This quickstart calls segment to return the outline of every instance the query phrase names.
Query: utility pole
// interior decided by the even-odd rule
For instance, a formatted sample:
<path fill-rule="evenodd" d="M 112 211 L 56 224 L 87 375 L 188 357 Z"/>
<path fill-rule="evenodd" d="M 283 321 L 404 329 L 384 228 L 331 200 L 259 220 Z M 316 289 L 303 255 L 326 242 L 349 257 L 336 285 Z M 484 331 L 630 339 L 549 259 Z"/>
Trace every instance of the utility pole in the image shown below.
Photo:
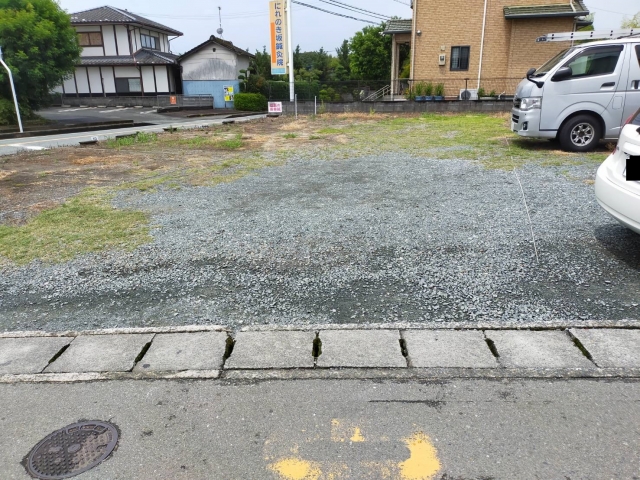
<path fill-rule="evenodd" d="M 289 72 L 290 94 L 290 102 L 294 102 L 295 100 L 294 88 L 295 84 L 294 65 L 294 57 L 292 35 L 292 0 L 287 0 L 287 36 L 289 44 Z"/>
<path fill-rule="evenodd" d="M 20 114 L 19 107 L 15 90 L 12 74 L 9 68 L 3 60 L 2 49 L 0 46 L 0 62 L 7 72 L 8 73 L 14 102 L 17 118 L 19 126 L 20 133 L 24 133 Z"/>

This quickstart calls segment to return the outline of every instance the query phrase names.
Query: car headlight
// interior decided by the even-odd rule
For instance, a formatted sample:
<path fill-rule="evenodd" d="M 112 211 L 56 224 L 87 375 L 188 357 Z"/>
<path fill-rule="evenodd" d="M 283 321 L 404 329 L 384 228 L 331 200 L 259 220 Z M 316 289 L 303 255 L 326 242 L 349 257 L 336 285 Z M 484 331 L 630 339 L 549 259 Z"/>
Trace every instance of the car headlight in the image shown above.
<path fill-rule="evenodd" d="M 540 109 L 541 107 L 541 102 L 542 98 L 540 97 L 526 97 L 521 99 L 520 109 L 523 110 Z"/>

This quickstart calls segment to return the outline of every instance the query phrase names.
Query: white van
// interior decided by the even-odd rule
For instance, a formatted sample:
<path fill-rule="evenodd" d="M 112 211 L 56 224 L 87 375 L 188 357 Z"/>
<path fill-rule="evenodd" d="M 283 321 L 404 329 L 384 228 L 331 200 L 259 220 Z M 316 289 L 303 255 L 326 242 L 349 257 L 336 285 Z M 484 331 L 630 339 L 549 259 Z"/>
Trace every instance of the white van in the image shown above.
<path fill-rule="evenodd" d="M 572 151 L 588 151 L 594 149 L 601 139 L 617 140 L 626 119 L 640 108 L 640 36 L 602 41 L 578 45 L 564 50 L 539 68 L 528 70 L 527 78 L 518 85 L 512 111 L 512 130 L 521 136 L 539 138 L 557 138 L 564 149 Z"/>

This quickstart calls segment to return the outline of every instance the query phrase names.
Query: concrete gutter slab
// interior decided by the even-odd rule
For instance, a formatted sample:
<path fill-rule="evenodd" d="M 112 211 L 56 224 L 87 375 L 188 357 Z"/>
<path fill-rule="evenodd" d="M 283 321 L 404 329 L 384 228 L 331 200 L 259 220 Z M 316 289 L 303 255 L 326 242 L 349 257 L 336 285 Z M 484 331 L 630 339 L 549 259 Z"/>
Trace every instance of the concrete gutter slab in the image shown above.
<path fill-rule="evenodd" d="M 486 331 L 486 336 L 494 341 L 502 365 L 509 368 L 595 368 L 594 364 L 588 360 L 576 346 L 564 331 L 506 331 Z"/>
<path fill-rule="evenodd" d="M 6 338 L 0 339 L 0 374 L 32 374 L 42 372 L 52 358 L 57 354 L 67 345 L 72 342 L 73 337 L 45 337 L 43 338 Z"/>
<path fill-rule="evenodd" d="M 322 353 L 317 360 L 317 366 L 322 367 L 407 367 L 406 359 L 401 353 L 399 330 L 351 330 L 329 330 L 319 332 L 322 343 Z"/>
<path fill-rule="evenodd" d="M 316 336 L 315 332 L 307 331 L 285 331 L 283 332 L 241 332 L 236 335 L 236 342 L 232 354 L 228 359 L 225 365 L 225 369 L 255 369 L 278 368 L 313 368 L 314 364 L 313 349 L 313 342 Z"/>
<path fill-rule="evenodd" d="M 403 335 L 407 345 L 407 350 L 413 367 L 424 368 L 495 368 L 499 366 L 495 358 L 486 344 L 484 334 L 480 331 L 443 331 L 434 330 L 430 331 L 406 331 Z"/>
<path fill-rule="evenodd" d="M 222 332 L 204 332 L 200 333 L 181 333 L 156 335 L 150 348 L 146 354 L 138 363 L 133 372 L 158 371 L 213 370 L 221 368 L 226 346 L 227 333 Z"/>
<path fill-rule="evenodd" d="M 134 366 L 136 357 L 140 354 L 144 346 L 153 339 L 154 334 L 132 334 L 130 335 L 90 335 L 77 337 L 66 351 L 54 362 L 45 369 L 45 373 L 59 373 L 108 372 L 123 372 L 130 371 Z"/>
<path fill-rule="evenodd" d="M 598 329 L 570 329 L 571 333 L 578 339 L 591 355 L 597 365 L 604 368 L 614 368 L 618 367 L 631 368 L 640 367 L 640 330 Z"/>

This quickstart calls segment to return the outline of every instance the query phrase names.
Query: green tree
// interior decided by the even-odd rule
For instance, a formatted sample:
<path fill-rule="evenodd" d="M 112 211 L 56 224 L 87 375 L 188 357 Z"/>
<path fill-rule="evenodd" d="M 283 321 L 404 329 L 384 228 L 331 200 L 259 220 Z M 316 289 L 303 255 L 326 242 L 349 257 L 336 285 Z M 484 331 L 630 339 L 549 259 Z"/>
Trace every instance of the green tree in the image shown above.
<path fill-rule="evenodd" d="M 0 43 L 2 47 L 5 61 L 11 69 L 15 81 L 17 94 L 22 107 L 31 110 L 37 109 L 44 104 L 51 90 L 72 73 L 81 51 L 78 42 L 77 33 L 70 23 L 70 18 L 54 0 L 0 0 Z M 0 98 L 11 99 L 11 92 L 7 75 L 3 68 L 0 74 Z"/>
<path fill-rule="evenodd" d="M 384 24 L 379 26 L 370 26 L 366 27 L 361 31 L 356 33 L 349 43 L 350 55 L 350 66 L 352 78 L 366 80 L 383 80 L 387 81 L 390 79 L 391 63 L 391 38 L 387 35 L 382 35 L 385 28 Z"/>
<path fill-rule="evenodd" d="M 350 72 L 350 55 L 349 40 L 345 39 L 340 47 L 336 48 L 336 52 L 337 58 L 340 64 L 347 73 L 348 75 Z"/>
<path fill-rule="evenodd" d="M 628 18 L 626 16 L 622 22 L 621 27 L 625 29 L 631 29 L 640 28 L 640 11 L 633 16 L 634 17 Z"/>
<path fill-rule="evenodd" d="M 263 77 L 268 80 L 272 79 L 271 70 L 271 56 L 267 51 L 265 46 L 263 46 L 263 52 L 256 50 L 254 63 L 256 72 L 256 74 Z"/>

